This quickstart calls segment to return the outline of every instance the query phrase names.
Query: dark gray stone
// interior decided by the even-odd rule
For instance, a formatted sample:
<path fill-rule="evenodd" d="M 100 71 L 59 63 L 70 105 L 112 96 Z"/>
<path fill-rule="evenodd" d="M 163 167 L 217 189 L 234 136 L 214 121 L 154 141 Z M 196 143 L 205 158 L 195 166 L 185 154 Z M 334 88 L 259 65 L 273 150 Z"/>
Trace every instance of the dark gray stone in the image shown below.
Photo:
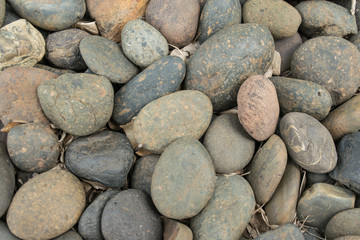
<path fill-rule="evenodd" d="M 313 173 L 308 171 L 307 173 L 306 171 L 306 183 L 309 187 L 310 186 L 316 183 L 328 183 L 330 184 L 335 182 L 330 178 L 330 177 L 328 173 L 319 174 L 317 173 Z"/>
<path fill-rule="evenodd" d="M 0 239 L 3 240 L 20 240 L 20 239 L 13 235 L 9 229 L 6 223 L 2 221 L 0 221 Z"/>
<path fill-rule="evenodd" d="M 292 224 L 288 223 L 288 224 L 283 225 L 276 229 L 267 232 L 256 237 L 255 240 L 290 240 L 288 239 L 297 240 L 304 240 L 303 234 L 302 233 L 299 228 Z"/>
<path fill-rule="evenodd" d="M 298 47 L 302 44 L 302 40 L 300 35 L 298 34 L 300 33 L 297 33 L 292 36 L 291 37 L 275 41 L 275 50 L 278 51 L 281 57 L 281 73 L 282 73 L 290 69 L 291 60 L 293 55 L 293 54 L 297 48 Z"/>
<path fill-rule="evenodd" d="M 313 228 L 303 226 L 305 227 L 301 230 L 305 231 L 303 233 L 304 240 L 318 240 L 323 237 L 318 231 Z"/>
<path fill-rule="evenodd" d="M 11 7 L 8 3 L 6 3 L 5 16 L 4 20 L 3 25 L 4 26 L 10 23 L 20 19 L 21 17 L 15 13 Z"/>
<path fill-rule="evenodd" d="M 0 198 L 0 217 L 4 215 L 9 206 L 14 193 L 15 183 L 15 174 L 14 169 L 8 156 L 7 152 L 5 148 L 1 143 L 0 146 L 0 193 L 1 191 Z"/>
<path fill-rule="evenodd" d="M 69 230 L 69 231 L 65 233 L 60 236 L 53 239 L 54 240 L 81 240 L 83 239 L 77 232 L 73 230 Z"/>

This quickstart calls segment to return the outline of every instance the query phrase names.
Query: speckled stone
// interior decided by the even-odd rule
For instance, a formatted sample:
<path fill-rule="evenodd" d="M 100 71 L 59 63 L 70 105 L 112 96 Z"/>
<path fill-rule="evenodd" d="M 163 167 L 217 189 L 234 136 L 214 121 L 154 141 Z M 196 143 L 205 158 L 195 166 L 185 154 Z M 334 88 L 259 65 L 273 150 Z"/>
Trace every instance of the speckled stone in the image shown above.
<path fill-rule="evenodd" d="M 0 221 L 0 239 L 5 240 L 20 240 L 20 239 L 13 235 L 9 229 L 6 223 L 2 221 Z"/>
<path fill-rule="evenodd" d="M 190 225 L 194 234 L 194 238 L 199 240 L 206 239 L 239 239 L 242 233 L 250 221 L 252 215 L 255 207 L 255 201 L 254 194 L 250 185 L 244 178 L 238 175 L 228 177 L 224 176 L 218 176 L 217 178 L 214 192 L 210 200 L 206 206 L 198 215 L 191 219 Z"/>
<path fill-rule="evenodd" d="M 58 143 L 58 139 L 54 132 L 48 126 L 38 123 L 28 123 L 13 127 L 8 134 L 7 141 L 7 146 L 10 158 L 16 167 L 23 171 L 30 172 L 44 172 L 54 167 L 57 163 L 60 152 L 60 148 Z"/>
<path fill-rule="evenodd" d="M 0 0 L 0 27 L 3 25 L 5 17 L 5 12 L 6 6 L 5 8 L 6 4 L 5 0 Z"/>
<path fill-rule="evenodd" d="M 291 64 L 292 75 L 295 78 L 312 81 L 325 87 L 329 92 L 332 98 L 333 105 L 336 106 L 342 103 L 354 95 L 359 86 L 360 80 L 360 53 L 355 45 L 342 38 L 334 36 L 325 36 L 321 37 L 317 37 L 309 40 L 304 43 L 295 51 Z"/>
<path fill-rule="evenodd" d="M 9 0 L 7 1 L 18 15 L 26 19 L 36 26 L 48 30 L 53 31 L 57 31 L 62 30 L 68 28 L 78 21 L 84 16 L 86 9 L 86 5 L 84 0 L 70 0 L 66 1 L 58 0 L 47 1 L 45 2 L 42 0 Z"/>
<path fill-rule="evenodd" d="M 7 210 L 9 206 L 14 193 L 15 185 L 15 172 L 8 155 L 5 146 L 2 145 L 4 144 L 0 144 L 0 192 L 3 194 L 0 194 L 0 216 L 3 216 L 4 214 Z"/>
<path fill-rule="evenodd" d="M 360 239 L 360 208 L 356 208 L 354 209 L 349 209 L 338 213 L 333 217 L 331 219 L 328 223 L 326 227 L 325 234 L 328 240 L 329 239 L 334 239 L 342 236 L 353 235 L 358 235 Z"/>
<path fill-rule="evenodd" d="M 66 232 L 76 224 L 85 206 L 85 192 L 83 187 L 79 180 L 69 172 L 64 170 L 51 170 L 34 177 L 21 187 L 16 193 L 7 212 L 7 223 L 11 232 L 19 238 L 28 239 L 48 239 L 56 237 Z"/>
<path fill-rule="evenodd" d="M 104 77 L 91 74 L 79 73 L 75 74 L 64 74 L 55 79 L 44 82 L 39 85 L 37 91 L 40 103 L 43 110 L 47 117 L 59 128 L 73 135 L 83 136 L 91 134 L 104 127 L 111 117 L 113 106 L 114 90 L 109 80 Z"/>
<path fill-rule="evenodd" d="M 344 210 L 349 209 L 354 207 L 355 199 L 355 194 L 348 190 L 344 188 L 324 183 L 316 183 L 304 192 L 298 201 L 297 212 L 299 220 L 303 220 L 307 217 L 307 225 L 318 228 L 320 231 L 324 231 L 327 224 L 332 217 L 336 214 Z"/>
<path fill-rule="evenodd" d="M 300 35 L 298 34 L 300 33 L 295 33 L 293 36 L 275 41 L 275 50 L 280 53 L 281 59 L 281 73 L 282 73 L 290 69 L 291 60 L 294 52 L 298 46 L 299 47 L 302 43 L 302 40 Z"/>
<path fill-rule="evenodd" d="M 283 225 L 278 228 L 275 229 L 262 234 L 255 238 L 255 240 L 290 240 L 288 239 L 297 240 L 304 240 L 302 233 L 299 228 L 292 224 L 288 223 L 288 224 Z"/>
<path fill-rule="evenodd" d="M 164 221 L 164 235 L 163 233 L 164 240 L 193 240 L 193 234 L 190 228 L 184 224 L 177 221 L 171 219 L 165 218 Z"/>
<path fill-rule="evenodd" d="M 53 239 L 54 240 L 81 240 L 83 239 L 77 232 L 73 230 L 69 230 L 69 231 L 65 233 L 60 236 Z"/>

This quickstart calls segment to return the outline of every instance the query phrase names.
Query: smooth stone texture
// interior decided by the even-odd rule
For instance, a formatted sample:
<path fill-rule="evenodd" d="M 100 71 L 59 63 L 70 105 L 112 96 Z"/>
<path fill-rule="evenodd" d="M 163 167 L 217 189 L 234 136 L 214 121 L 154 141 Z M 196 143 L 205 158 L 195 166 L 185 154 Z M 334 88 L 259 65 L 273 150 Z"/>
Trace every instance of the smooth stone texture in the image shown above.
<path fill-rule="evenodd" d="M 153 153 L 158 154 L 162 153 L 165 147 L 175 140 L 186 136 L 190 136 L 198 139 L 204 134 L 210 123 L 212 115 L 212 106 L 208 97 L 199 91 L 189 90 L 183 90 L 162 97 L 151 102 L 142 109 L 135 119 L 134 124 L 134 135 L 137 143 L 142 144 L 143 148 Z"/>
<path fill-rule="evenodd" d="M 15 121 L 37 122 L 48 123 L 48 120 L 44 114 L 40 105 L 37 95 L 36 90 L 39 84 L 45 81 L 56 78 L 57 75 L 48 71 L 35 68 L 13 67 L 0 72 L 0 114 L 1 120 L 5 126 L 9 123 Z"/>
<path fill-rule="evenodd" d="M 146 8 L 149 0 L 139 0 L 135 1 L 131 0 L 108 0 L 104 1 L 94 0 L 86 0 L 87 7 L 90 14 L 96 21 L 97 26 L 102 36 L 108 39 L 116 42 L 120 42 L 121 38 L 121 33 L 125 24 L 130 21 L 139 18 L 145 14 Z"/>
<path fill-rule="evenodd" d="M 160 213 L 167 217 L 175 219 L 184 219 L 192 217 L 198 214 L 205 206 L 209 200 L 214 190 L 216 178 L 215 171 L 209 154 L 203 145 L 199 141 L 192 137 L 184 137 L 172 142 L 164 151 L 155 167 L 152 178 L 151 189 L 151 197 L 156 207 Z"/>
<path fill-rule="evenodd" d="M 2 26 L 4 22 L 5 16 L 6 3 L 5 0 L 0 0 L 0 27 Z"/>
<path fill-rule="evenodd" d="M 330 177 L 328 173 L 319 174 L 310 172 L 306 172 L 306 185 L 310 186 L 316 183 L 328 183 L 330 184 L 335 182 L 330 178 Z"/>
<path fill-rule="evenodd" d="M 67 168 L 77 176 L 84 179 L 100 183 L 111 188 L 120 188 L 124 186 L 133 161 L 134 155 L 132 147 L 130 142 L 126 136 L 120 133 L 112 131 L 103 131 L 96 134 L 76 139 L 69 146 L 66 151 L 65 158 L 65 164 Z"/>
<path fill-rule="evenodd" d="M 224 176 L 217 176 L 215 188 L 214 192 L 210 200 L 206 206 L 198 215 L 191 219 L 190 227 L 193 231 L 195 239 L 239 239 L 242 233 L 250 221 L 252 215 L 255 208 L 255 201 L 254 194 L 250 185 L 244 178 L 238 175 L 228 177 Z"/>
<path fill-rule="evenodd" d="M 302 40 L 300 35 L 298 34 L 300 33 L 296 33 L 292 36 L 284 39 L 276 40 L 275 43 L 275 50 L 280 53 L 281 59 L 281 73 L 282 73 L 290 69 L 291 60 L 294 53 L 297 48 L 298 47 L 302 44 Z"/>
<path fill-rule="evenodd" d="M 294 220 L 296 213 L 296 206 L 297 204 L 300 185 L 300 172 L 299 168 L 296 164 L 289 160 L 280 182 L 273 195 L 269 202 L 265 206 L 265 211 L 269 221 L 270 225 L 281 225 L 292 222 Z"/>
<path fill-rule="evenodd" d="M 79 44 L 82 39 L 87 36 L 91 35 L 85 31 L 78 29 L 73 28 L 60 31 L 49 34 L 46 40 L 46 52 L 45 56 L 51 63 L 60 68 L 70 69 L 72 70 L 81 71 L 87 69 L 87 66 L 80 54 Z"/>
<path fill-rule="evenodd" d="M 131 119 L 137 115 L 144 106 L 152 101 L 170 93 L 175 92 L 179 87 L 185 76 L 186 66 L 180 57 L 172 56 L 166 56 L 156 61 L 132 79 L 115 94 L 114 107 L 112 118 L 116 123 L 123 125 L 131 121 Z"/>
<path fill-rule="evenodd" d="M 192 240 L 193 238 L 193 234 L 190 228 L 184 224 L 181 223 L 173 220 L 171 219 L 165 218 L 164 223 L 164 230 L 163 239 L 166 240 Z"/>
<path fill-rule="evenodd" d="M 9 229 L 6 223 L 2 221 L 0 221 L 0 239 L 5 240 L 20 240 L 20 239 L 13 235 Z"/>
<path fill-rule="evenodd" d="M 251 160 L 255 151 L 255 142 L 247 133 L 241 125 L 236 114 L 223 114 L 212 121 L 205 135 L 204 142 L 203 142 L 210 155 L 216 171 L 217 173 L 228 174 L 242 170 Z"/>
<path fill-rule="evenodd" d="M 255 240 L 290 240 L 288 239 L 295 240 L 304 240 L 302 233 L 299 228 L 292 224 L 288 223 L 288 224 L 283 225 L 278 228 L 274 230 L 269 231 L 256 237 Z"/>
<path fill-rule="evenodd" d="M 312 81 L 325 87 L 329 92 L 332 97 L 333 105 L 336 106 L 342 103 L 354 95 L 358 88 L 360 83 L 360 53 L 355 45 L 342 38 L 334 36 L 325 36 L 321 37 L 317 37 L 309 40 L 304 43 L 295 51 L 291 64 L 292 75 L 295 78 Z"/>
<path fill-rule="evenodd" d="M 331 219 L 328 223 L 325 230 L 325 234 L 328 240 L 329 239 L 334 239 L 343 236 L 352 235 L 356 235 L 360 237 L 360 208 L 356 208 L 352 209 L 348 209 L 338 213 L 333 217 Z"/>
<path fill-rule="evenodd" d="M 84 0 L 71 0 L 65 1 L 59 0 L 45 1 L 41 0 L 6 0 L 11 6 L 17 14 L 26 19 L 34 25 L 49 31 L 57 31 L 65 29 L 70 27 L 78 21 L 84 16 L 86 9 L 86 5 Z"/>
<path fill-rule="evenodd" d="M 69 231 L 60 236 L 56 238 L 53 239 L 55 240 L 81 240 L 83 239 L 77 232 L 73 230 L 69 230 Z"/>
<path fill-rule="evenodd" d="M 337 108 L 330 112 L 328 116 L 321 123 L 328 129 L 335 141 L 341 139 L 345 135 L 351 133 L 356 132 L 360 130 L 360 95 L 355 95 L 354 97 L 348 100 L 341 105 Z"/>
<path fill-rule="evenodd" d="M 43 37 L 39 31 L 28 22 L 24 19 L 20 19 L 1 28 L 0 31 L 0 71 L 13 66 L 31 67 L 33 66 L 42 59 L 45 53 L 45 41 Z"/>
<path fill-rule="evenodd" d="M 91 74 L 79 73 L 75 74 L 64 74 L 55 79 L 44 82 L 39 85 L 37 91 L 40 103 L 43 110 L 46 115 L 54 124 L 54 125 L 68 133 L 75 135 L 82 136 L 88 135 L 93 133 L 105 126 L 110 119 L 112 113 L 113 107 L 114 90 L 109 80 L 104 77 Z"/>
<path fill-rule="evenodd" d="M 338 145 L 337 149 L 338 153 L 338 163 L 334 170 L 330 173 L 330 177 L 338 181 L 344 185 L 348 187 L 360 195 L 360 180 L 359 169 L 360 157 L 359 159 L 360 153 L 360 132 L 354 132 L 356 133 L 349 134 L 343 137 Z"/>
<path fill-rule="evenodd" d="M 44 172 L 53 168 L 57 163 L 60 153 L 60 147 L 58 143 L 58 139 L 54 132 L 48 126 L 38 123 L 26 123 L 28 124 L 23 124 L 13 127 L 8 134 L 7 141 L 7 148 L 11 159 L 16 167 L 23 171 L 30 172 Z"/>
<path fill-rule="evenodd" d="M 325 87 L 310 81 L 284 77 L 271 77 L 270 79 L 274 85 L 276 89 L 277 95 L 279 100 L 280 108 L 281 113 L 285 115 L 290 112 L 302 112 L 314 117 L 319 121 L 325 118 L 328 114 L 331 108 L 332 104 L 332 100 L 331 96 Z"/>
<path fill-rule="evenodd" d="M 241 3 L 237 0 L 225 0 L 221 1 L 213 0 L 207 0 L 202 10 L 199 22 L 199 27 L 198 32 L 199 36 L 197 40 L 201 43 L 205 41 L 214 34 L 220 30 L 228 26 L 241 23 L 242 15 Z"/>
<path fill-rule="evenodd" d="M 157 29 L 152 26 L 146 22 L 141 20 L 132 20 L 125 25 L 121 33 L 122 44 L 122 48 L 124 53 L 128 59 L 138 66 L 142 67 L 146 67 L 150 65 L 154 62 L 162 57 L 167 56 L 169 51 L 168 44 L 166 40 Z"/>
<path fill-rule="evenodd" d="M 151 0 L 148 5 L 146 11 L 146 21 L 154 27 L 164 36 L 168 43 L 177 46 L 179 49 L 189 44 L 194 39 L 197 29 L 200 12 L 200 5 L 198 0 Z"/>
<path fill-rule="evenodd" d="M 107 77 L 111 82 L 124 84 L 134 77 L 139 73 L 139 69 L 134 65 L 126 58 L 118 44 L 103 37 L 99 36 L 87 36 L 81 40 L 80 45 L 80 49 L 81 55 L 89 69 L 95 74 Z"/>
<path fill-rule="evenodd" d="M 101 227 L 103 235 L 106 240 L 129 239 L 141 239 L 154 240 L 161 239 L 162 233 L 161 221 L 159 216 L 149 198 L 146 194 L 139 190 L 129 189 L 119 193 L 109 200 L 104 209 L 101 221 Z"/>
<path fill-rule="evenodd" d="M 298 112 L 292 112 L 285 115 L 280 122 L 280 134 L 287 147 L 288 152 L 291 158 L 300 166 L 309 171 L 316 173 L 326 173 L 332 171 L 335 167 L 337 163 L 337 154 L 334 142 L 328 130 L 319 122 L 314 118 L 304 113 Z"/>
<path fill-rule="evenodd" d="M 262 147 L 261 146 L 252 160 L 247 170 L 251 173 L 246 177 L 254 191 L 256 202 L 261 205 L 267 203 L 271 198 L 277 188 L 284 173 L 287 163 L 287 152 L 286 147 L 284 143 L 279 136 L 274 134 L 270 137 Z"/>
<path fill-rule="evenodd" d="M 133 169 L 130 182 L 131 182 L 131 187 L 137 189 L 141 190 L 150 196 L 151 196 L 151 186 L 152 176 L 156 165 L 160 157 L 160 155 L 150 154 L 151 155 L 144 156 L 137 160 L 133 168 Z"/>
<path fill-rule="evenodd" d="M 215 112 L 223 111 L 236 106 L 236 98 L 240 86 L 248 76 L 259 74 L 264 74 L 269 68 L 273 58 L 274 50 L 274 42 L 270 32 L 266 27 L 258 24 L 235 24 L 219 31 L 201 45 L 197 51 L 192 56 L 187 64 L 187 72 L 184 84 L 185 89 L 199 90 L 207 95 L 210 99 L 213 105 Z"/>
<path fill-rule="evenodd" d="M 0 146 L 0 193 L 1 191 L 0 200 L 0 216 L 3 216 L 9 206 L 13 196 L 15 188 L 15 172 L 8 155 L 5 147 L 1 143 Z"/>
<path fill-rule="evenodd" d="M 290 37 L 296 34 L 301 23 L 302 19 L 299 13 L 295 8 L 285 1 L 281 0 L 247 0 L 243 7 L 243 19 L 244 23 L 258 23 L 268 27 L 271 33 L 275 39 L 282 39 Z"/>
<path fill-rule="evenodd" d="M 360 240 L 360 236 L 356 236 L 348 235 L 350 236 L 345 236 L 334 239 L 335 240 Z"/>
<path fill-rule="evenodd" d="M 319 36 L 332 35 L 342 37 L 348 35 L 357 33 L 357 29 L 356 20 L 355 16 L 351 15 L 349 10 L 337 4 L 327 1 L 304 1 L 295 6 L 299 12 L 302 18 L 302 22 L 299 29 L 305 35 L 309 37 L 315 37 Z"/>
<path fill-rule="evenodd" d="M 238 117 L 242 126 L 256 141 L 263 141 L 269 138 L 275 132 L 279 117 L 280 109 L 276 89 L 272 82 L 267 78 L 261 75 L 255 75 L 248 78 L 241 86 L 238 92 L 237 98 L 238 112 Z"/>
<path fill-rule="evenodd" d="M 78 225 L 78 230 L 80 234 L 84 239 L 89 240 L 100 240 L 104 239 L 101 230 L 101 219 L 102 213 L 108 201 L 113 197 L 121 191 L 119 190 L 107 190 L 99 195 L 85 210 L 82 214 L 79 220 Z"/>
<path fill-rule="evenodd" d="M 316 183 L 304 192 L 298 201 L 297 212 L 299 220 L 303 220 L 307 217 L 307 225 L 315 227 L 320 231 L 324 231 L 327 224 L 332 217 L 339 212 L 344 210 L 349 209 L 354 207 L 355 199 L 355 195 L 350 191 L 344 188 L 324 183 Z"/>
<path fill-rule="evenodd" d="M 41 69 L 54 73 L 59 76 L 67 73 L 76 73 L 75 71 L 67 69 L 63 69 L 55 68 L 45 65 L 41 64 L 35 64 L 34 67 L 35 68 Z"/>
<path fill-rule="evenodd" d="M 59 236 L 67 231 L 76 224 L 85 206 L 85 192 L 81 183 L 77 178 L 67 171 L 58 169 L 45 172 L 31 179 L 17 191 L 12 201 L 7 214 L 7 221 L 9 228 L 13 234 L 20 238 L 29 239 L 48 239 Z"/>

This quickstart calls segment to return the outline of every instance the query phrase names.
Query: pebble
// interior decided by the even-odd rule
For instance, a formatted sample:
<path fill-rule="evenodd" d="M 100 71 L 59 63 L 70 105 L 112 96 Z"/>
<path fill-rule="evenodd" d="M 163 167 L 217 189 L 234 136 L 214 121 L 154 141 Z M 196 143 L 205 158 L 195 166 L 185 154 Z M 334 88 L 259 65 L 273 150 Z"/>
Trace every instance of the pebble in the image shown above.
<path fill-rule="evenodd" d="M 276 40 L 275 41 L 275 50 L 280 53 L 281 59 L 281 73 L 283 73 L 288 70 L 290 69 L 291 60 L 294 53 L 297 48 L 302 44 L 302 40 L 300 35 L 298 34 L 300 33 L 296 33 L 292 36 L 287 38 Z"/>
<path fill-rule="evenodd" d="M 9 206 L 13 196 L 15 188 L 15 172 L 8 155 L 5 146 L 2 145 L 4 144 L 0 144 L 0 190 L 2 194 L 0 196 L 0 216 L 3 216 L 7 210 Z"/>
<path fill-rule="evenodd" d="M 13 235 L 9 229 L 6 223 L 2 221 L 0 221 L 0 239 L 5 240 L 20 240 L 20 239 Z"/>
<path fill-rule="evenodd" d="M 351 235 L 356 235 L 360 237 L 360 208 L 353 208 L 355 209 L 351 209 L 345 210 L 336 214 L 335 216 L 331 218 L 326 227 L 325 232 L 327 239 L 334 239 L 342 236 Z"/>
<path fill-rule="evenodd" d="M 69 230 L 69 231 L 60 236 L 56 238 L 53 239 L 55 240 L 81 240 L 83 239 L 77 232 L 73 230 Z"/>
<path fill-rule="evenodd" d="M 97 131 L 106 125 L 112 115 L 114 91 L 110 81 L 104 77 L 91 74 L 79 73 L 76 74 L 64 74 L 55 79 L 44 82 L 39 85 L 37 91 L 39 100 L 42 108 L 47 117 L 59 128 L 68 133 L 79 136 L 83 136 L 91 134 Z"/>
<path fill-rule="evenodd" d="M 13 127 L 8 134 L 7 139 L 7 148 L 12 161 L 16 167 L 23 171 L 30 172 L 37 172 L 39 173 L 47 171 L 53 168 L 57 163 L 60 153 L 60 148 L 57 137 L 51 129 L 45 125 L 38 123 L 28 123 Z"/>
<path fill-rule="evenodd" d="M 193 234 L 190 228 L 184 224 L 174 220 L 166 218 L 164 221 L 164 235 L 163 233 L 164 240 L 192 240 L 193 238 Z"/>
<path fill-rule="evenodd" d="M 11 232 L 19 238 L 28 239 L 48 239 L 56 237 L 66 232 L 76 224 L 85 206 L 85 194 L 83 186 L 77 178 L 65 170 L 58 169 L 45 172 L 33 178 L 23 185 L 16 193 L 7 212 L 7 223 Z"/>
<path fill-rule="evenodd" d="M 228 174 L 242 170 L 249 163 L 253 156 L 255 151 L 255 142 L 247 133 L 241 125 L 236 114 L 223 114 L 212 121 L 205 135 L 203 142 L 211 157 L 216 173 Z"/>
<path fill-rule="evenodd" d="M 255 240 L 271 240 L 275 239 L 280 240 L 286 240 L 290 239 L 295 240 L 304 240 L 302 233 L 299 228 L 294 225 L 290 223 L 283 225 L 278 228 L 274 230 L 269 231 L 256 237 Z"/>
<path fill-rule="evenodd" d="M 4 22 L 5 16 L 6 3 L 5 0 L 0 0 L 0 27 L 2 26 Z"/>

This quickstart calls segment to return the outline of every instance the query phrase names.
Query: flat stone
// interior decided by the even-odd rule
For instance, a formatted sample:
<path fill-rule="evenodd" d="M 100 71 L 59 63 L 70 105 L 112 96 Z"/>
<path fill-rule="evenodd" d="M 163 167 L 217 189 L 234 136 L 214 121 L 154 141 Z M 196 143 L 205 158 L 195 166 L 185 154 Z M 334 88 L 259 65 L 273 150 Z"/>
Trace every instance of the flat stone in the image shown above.
<path fill-rule="evenodd" d="M 128 60 L 123 53 L 119 45 L 116 43 L 103 37 L 97 36 L 88 36 L 81 40 L 80 45 L 80 49 L 81 55 L 89 69 L 95 74 L 107 77 L 111 82 L 124 84 L 134 77 L 139 73 L 139 69 Z"/>
<path fill-rule="evenodd" d="M 294 53 L 297 48 L 298 47 L 302 44 L 302 40 L 300 35 L 298 34 L 300 33 L 295 33 L 293 36 L 286 38 L 278 40 L 275 40 L 275 50 L 280 53 L 281 59 L 281 73 L 282 73 L 290 69 L 291 60 Z"/>
<path fill-rule="evenodd" d="M 344 188 L 324 183 L 315 183 L 308 189 L 303 193 L 298 202 L 297 213 L 299 220 L 305 220 L 306 218 L 307 225 L 314 227 L 318 229 L 322 232 L 324 231 L 327 224 L 333 216 L 342 211 L 348 209 L 353 208 L 355 203 L 355 195 L 350 191 Z"/>
<path fill-rule="evenodd" d="M 3 25 L 5 17 L 5 12 L 6 6 L 5 8 L 6 4 L 5 0 L 0 0 L 0 27 Z"/>
<path fill-rule="evenodd" d="M 85 136 L 93 133 L 104 127 L 111 117 L 113 106 L 114 90 L 109 80 L 104 77 L 91 74 L 79 73 L 75 74 L 64 74 L 55 79 L 44 82 L 38 86 L 37 93 L 42 108 L 47 117 L 59 128 L 68 133 L 79 136 Z"/>
<path fill-rule="evenodd" d="M 256 202 L 261 205 L 267 203 L 271 198 L 277 188 L 284 173 L 286 167 L 287 161 L 287 152 L 286 147 L 284 143 L 279 136 L 274 134 L 270 137 L 262 147 L 260 147 L 256 154 L 250 163 L 248 170 L 250 173 L 246 178 L 249 182 L 254 191 Z"/>
<path fill-rule="evenodd" d="M 80 53 L 79 44 L 82 39 L 87 36 L 91 35 L 85 31 L 78 29 L 67 29 L 49 34 L 46 40 L 46 52 L 45 56 L 51 63 L 60 68 L 71 69 L 71 70 L 82 71 L 88 68 Z"/>
<path fill-rule="evenodd" d="M 42 59 L 45 53 L 45 41 L 41 33 L 28 22 L 24 19 L 20 19 L 1 28 L 0 31 L 0 71 L 10 67 L 15 66 L 31 67 L 33 66 Z"/>
<path fill-rule="evenodd" d="M 241 125 L 236 114 L 223 114 L 212 121 L 204 137 L 204 144 L 210 155 L 217 173 L 228 174 L 242 170 L 251 160 L 255 151 L 255 142 L 248 134 Z"/>
<path fill-rule="evenodd" d="M 174 220 L 166 218 L 164 221 L 164 235 L 163 233 L 164 240 L 192 240 L 193 238 L 193 234 L 190 228 L 187 226 L 186 225 Z"/>
<path fill-rule="evenodd" d="M 84 16 L 86 9 L 86 5 L 84 0 L 68 0 L 70 1 L 54 0 L 45 2 L 41 0 L 8 0 L 8 2 L 17 14 L 26 19 L 33 24 L 38 27 L 51 31 L 57 31 L 65 29 L 70 27 L 78 21 Z"/>
<path fill-rule="evenodd" d="M 12 161 L 16 167 L 23 171 L 30 172 L 44 172 L 53 168 L 57 163 L 60 153 L 60 147 L 58 143 L 58 139 L 54 132 L 48 126 L 38 123 L 30 123 L 26 124 L 23 124 L 13 127 L 10 131 L 7 138 L 7 148 Z"/>
<path fill-rule="evenodd" d="M 76 224 L 85 206 L 85 192 L 83 187 L 79 180 L 73 175 L 67 171 L 58 169 L 45 172 L 31 179 L 17 191 L 12 201 L 7 214 L 7 221 L 9 228 L 13 234 L 22 239 L 48 239 L 56 237 L 66 232 Z"/>
<path fill-rule="evenodd" d="M 191 219 L 190 227 L 193 231 L 195 239 L 239 239 L 249 222 L 255 208 L 255 201 L 254 194 L 250 185 L 244 178 L 238 175 L 228 177 L 224 176 L 217 176 L 217 178 L 214 192 L 210 200 L 206 206 L 198 215 Z"/>
<path fill-rule="evenodd" d="M 3 240 L 20 240 L 20 239 L 13 235 L 9 229 L 6 223 L 2 221 L 0 221 L 0 238 Z"/>
<path fill-rule="evenodd" d="M 356 235 L 360 237 L 360 208 L 354 208 L 356 209 L 351 209 L 345 210 L 336 214 L 335 216 L 331 218 L 326 227 L 325 234 L 328 239 L 334 239 L 343 236 L 352 235 Z"/>
<path fill-rule="evenodd" d="M 279 227 L 274 230 L 269 231 L 256 237 L 255 240 L 271 240 L 275 239 L 280 240 L 286 240 L 290 239 L 297 240 L 304 240 L 302 233 L 299 228 L 292 224 L 288 223 Z"/>
<path fill-rule="evenodd" d="M 54 240 L 81 240 L 83 239 L 77 232 L 73 230 L 69 230 L 69 231 L 65 233 L 58 237 L 54 238 Z"/>
<path fill-rule="evenodd" d="M 139 190 L 129 189 L 119 193 L 110 199 L 106 205 L 103 212 L 101 222 L 101 227 L 104 238 L 108 240 L 127 239 L 143 239 L 154 240 L 161 239 L 162 235 L 162 227 L 160 217 L 156 211 L 150 199 L 146 194 Z"/>
<path fill-rule="evenodd" d="M 11 162 L 8 155 L 5 147 L 1 143 L 0 148 L 0 192 L 2 193 L 0 196 L 0 216 L 3 216 L 4 214 L 7 210 L 9 206 L 13 196 L 15 188 L 15 172 Z"/>

